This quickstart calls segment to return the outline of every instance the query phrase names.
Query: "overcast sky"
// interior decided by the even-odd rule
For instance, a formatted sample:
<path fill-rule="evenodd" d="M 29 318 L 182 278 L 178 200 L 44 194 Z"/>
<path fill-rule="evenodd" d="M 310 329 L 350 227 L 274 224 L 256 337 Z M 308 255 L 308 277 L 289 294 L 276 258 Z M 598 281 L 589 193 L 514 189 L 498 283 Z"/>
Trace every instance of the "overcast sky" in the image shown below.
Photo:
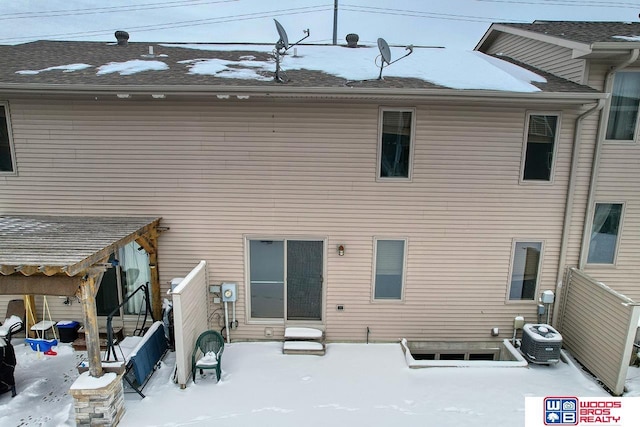
<path fill-rule="evenodd" d="M 309 28 L 311 35 L 305 42 L 328 43 L 332 42 L 334 0 L 111 0 L 107 2 L 94 0 L 0 0 L 0 44 L 16 44 L 40 39 L 69 40 L 114 41 L 113 32 L 118 29 L 129 31 L 131 42 L 245 42 L 274 43 L 278 38 L 272 18 L 282 23 L 292 43 L 303 37 L 303 30 Z M 345 34 L 358 33 L 361 42 L 374 44 L 378 37 L 383 37 L 391 44 L 472 49 L 492 22 L 530 22 L 537 20 L 639 21 L 640 2 L 627 0 L 404 0 L 338 0 L 338 43 L 344 43 Z"/>

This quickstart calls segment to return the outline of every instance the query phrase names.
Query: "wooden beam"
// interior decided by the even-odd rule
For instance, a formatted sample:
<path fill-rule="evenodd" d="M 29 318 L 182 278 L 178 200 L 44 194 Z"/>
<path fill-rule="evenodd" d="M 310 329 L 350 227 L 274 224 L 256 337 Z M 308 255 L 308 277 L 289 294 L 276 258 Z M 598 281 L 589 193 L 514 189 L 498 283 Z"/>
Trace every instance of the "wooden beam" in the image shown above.
<path fill-rule="evenodd" d="M 73 276 L 81 272 L 94 265 L 97 261 L 106 257 L 108 258 L 110 254 L 115 252 L 119 248 L 135 240 L 156 229 L 160 221 L 160 217 L 152 222 L 126 237 L 105 247 L 84 260 L 69 267 L 66 272 L 69 276 Z"/>
<path fill-rule="evenodd" d="M 87 355 L 89 363 L 89 372 L 91 377 L 101 377 L 103 373 L 100 352 L 100 347 L 99 332 L 96 303 L 95 297 L 96 291 L 96 276 L 86 275 L 83 279 L 80 287 L 81 301 L 84 317 L 85 338 L 87 350 Z"/>
<path fill-rule="evenodd" d="M 135 242 L 141 246 L 148 254 L 155 253 L 156 249 L 152 243 L 145 237 L 141 237 L 135 240 Z"/>
<path fill-rule="evenodd" d="M 162 309 L 158 262 L 157 247 L 157 234 L 154 230 L 149 237 L 148 241 L 152 247 L 153 251 L 149 252 L 150 280 L 151 306 L 155 319 L 159 320 L 162 316 Z"/>
<path fill-rule="evenodd" d="M 39 275 L 25 276 L 21 274 L 14 274 L 6 276 L 0 275 L 0 295 L 26 295 L 31 294 L 42 295 L 71 296 L 75 295 L 80 285 L 81 279 L 78 277 L 69 277 L 65 275 L 49 276 Z"/>
<path fill-rule="evenodd" d="M 25 327 L 26 335 L 30 337 L 30 338 L 34 338 L 36 335 L 35 331 L 31 331 L 30 327 L 34 325 L 38 322 L 36 314 L 35 302 L 34 295 L 29 295 L 25 294 L 23 297 L 26 312 Z"/>

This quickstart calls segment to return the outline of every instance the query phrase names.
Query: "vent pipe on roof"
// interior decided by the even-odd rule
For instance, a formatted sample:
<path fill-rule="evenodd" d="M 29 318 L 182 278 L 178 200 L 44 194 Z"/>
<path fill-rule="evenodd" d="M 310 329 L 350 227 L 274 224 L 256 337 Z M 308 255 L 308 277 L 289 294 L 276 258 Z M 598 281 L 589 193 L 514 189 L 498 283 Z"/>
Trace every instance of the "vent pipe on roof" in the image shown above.
<path fill-rule="evenodd" d="M 357 44 L 359 40 L 359 36 L 357 34 L 351 33 L 346 35 L 347 46 L 353 48 L 359 47 L 357 45 Z"/>
<path fill-rule="evenodd" d="M 128 44 L 129 34 L 125 31 L 123 31 L 119 30 L 115 32 L 115 37 L 119 46 L 127 46 Z"/>

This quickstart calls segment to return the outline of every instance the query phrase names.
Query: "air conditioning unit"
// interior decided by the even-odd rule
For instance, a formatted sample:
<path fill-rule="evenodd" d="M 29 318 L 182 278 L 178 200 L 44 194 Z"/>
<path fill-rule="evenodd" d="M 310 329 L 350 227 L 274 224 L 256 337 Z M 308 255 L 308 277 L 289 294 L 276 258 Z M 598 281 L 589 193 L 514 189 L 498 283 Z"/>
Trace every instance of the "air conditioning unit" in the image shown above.
<path fill-rule="evenodd" d="M 520 350 L 529 361 L 536 364 L 548 364 L 557 363 L 560 359 L 560 352 L 562 345 L 562 335 L 549 325 L 545 324 L 525 324 L 523 328 L 523 335 L 521 343 Z"/>

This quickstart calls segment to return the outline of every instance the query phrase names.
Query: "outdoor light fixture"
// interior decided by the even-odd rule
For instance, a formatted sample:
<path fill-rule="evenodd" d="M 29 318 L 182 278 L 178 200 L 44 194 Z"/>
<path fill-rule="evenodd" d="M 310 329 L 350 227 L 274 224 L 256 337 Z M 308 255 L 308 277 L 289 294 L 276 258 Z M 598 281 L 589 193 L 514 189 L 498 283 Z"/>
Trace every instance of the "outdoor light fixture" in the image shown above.
<path fill-rule="evenodd" d="M 337 252 L 339 256 L 344 256 L 345 250 L 345 246 L 342 244 L 341 244 L 337 246 Z"/>
<path fill-rule="evenodd" d="M 130 98 L 130 94 L 126 93 L 118 93 L 116 96 L 121 99 L 126 99 Z"/>

